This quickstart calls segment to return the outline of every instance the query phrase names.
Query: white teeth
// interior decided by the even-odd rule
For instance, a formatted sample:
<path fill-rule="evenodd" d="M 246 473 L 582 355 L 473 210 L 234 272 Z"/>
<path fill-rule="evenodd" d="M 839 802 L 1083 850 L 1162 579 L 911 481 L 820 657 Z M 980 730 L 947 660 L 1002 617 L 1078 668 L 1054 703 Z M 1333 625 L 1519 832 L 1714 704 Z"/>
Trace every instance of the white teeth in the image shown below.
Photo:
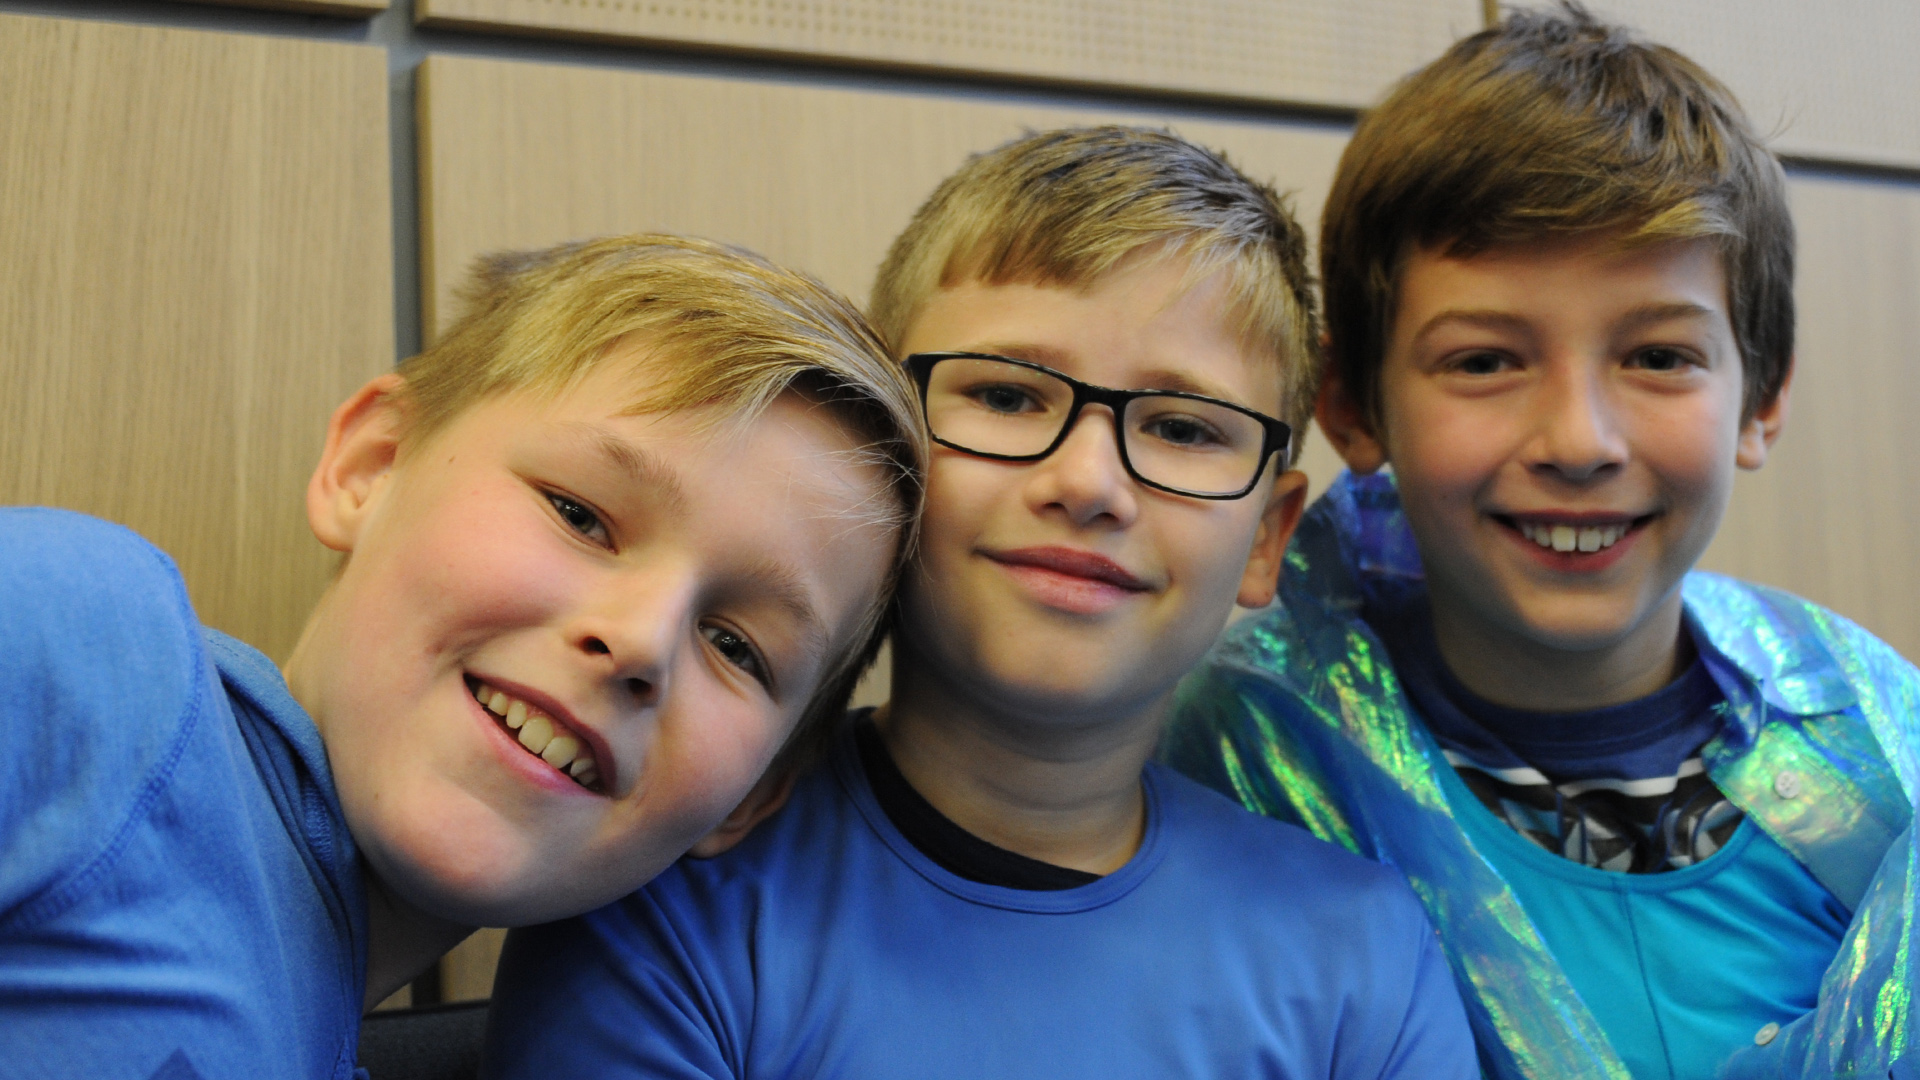
<path fill-rule="evenodd" d="M 1523 536 L 1542 547 L 1560 552 L 1573 552 L 1590 553 L 1610 548 L 1629 532 L 1629 525 L 1588 526 L 1550 525 L 1542 523 L 1520 522 L 1518 527 Z"/>
<path fill-rule="evenodd" d="M 553 725 L 545 716 L 536 714 L 527 719 L 524 725 L 519 730 L 518 741 L 535 754 L 541 754 L 554 737 Z M 514 707 L 519 709 L 524 707 L 517 700 Z"/>
<path fill-rule="evenodd" d="M 584 787 L 592 787 L 599 780 L 597 763 L 578 737 L 560 733 L 552 719 L 502 691 L 480 683 L 473 694 L 489 711 L 499 716 L 505 727 L 516 732 L 520 744 L 554 767 L 565 772 Z"/>
<path fill-rule="evenodd" d="M 551 739 L 539 755 L 551 766 L 563 769 L 575 759 L 580 747 L 579 741 L 571 736 L 559 735 Z"/>

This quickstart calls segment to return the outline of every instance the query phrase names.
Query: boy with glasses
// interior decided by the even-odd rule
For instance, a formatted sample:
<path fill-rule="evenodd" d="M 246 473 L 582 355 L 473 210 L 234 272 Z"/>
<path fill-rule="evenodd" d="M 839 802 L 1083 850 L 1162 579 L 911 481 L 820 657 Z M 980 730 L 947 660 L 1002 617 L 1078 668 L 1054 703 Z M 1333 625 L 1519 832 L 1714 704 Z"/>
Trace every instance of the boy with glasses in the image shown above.
<path fill-rule="evenodd" d="M 823 767 L 798 779 L 787 807 L 722 857 L 683 861 L 644 891 L 586 917 L 517 933 L 509 942 L 497 989 L 486 1074 L 678 1077 L 1470 1077 L 1477 1074 L 1458 999 L 1416 901 L 1396 873 L 1254 816 L 1149 762 L 1172 687 L 1217 635 L 1235 603 L 1265 604 L 1304 495 L 1305 477 L 1287 470 L 1292 430 L 1304 421 L 1316 339 L 1301 233 L 1272 194 L 1213 155 L 1162 132 L 1104 128 L 1037 134 L 975 159 L 941 186 L 896 243 L 878 278 L 874 316 L 920 385 L 933 452 L 921 544 L 898 599 L 891 703 L 853 721 Z"/>

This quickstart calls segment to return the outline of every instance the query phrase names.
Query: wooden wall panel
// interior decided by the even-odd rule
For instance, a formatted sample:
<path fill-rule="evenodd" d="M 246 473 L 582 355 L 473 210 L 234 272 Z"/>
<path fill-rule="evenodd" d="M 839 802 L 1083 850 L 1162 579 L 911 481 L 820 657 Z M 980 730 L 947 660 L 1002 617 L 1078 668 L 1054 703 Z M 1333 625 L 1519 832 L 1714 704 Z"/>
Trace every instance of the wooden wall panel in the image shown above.
<path fill-rule="evenodd" d="M 1798 360 L 1787 425 L 1764 469 L 1741 477 L 1720 534 L 1703 563 L 1709 568 L 1773 584 L 1828 605 L 1866 626 L 1911 659 L 1920 659 L 1920 565 L 1913 539 L 1920 531 L 1920 460 L 1911 437 L 1920 403 L 1920 185 L 1796 176 L 1790 184 L 1800 239 Z"/>
<path fill-rule="evenodd" d="M 0 15 L 0 266 L 0 486 L 0 503 L 54 503 L 126 523 L 179 561 L 202 620 L 284 657 L 333 563 L 304 524 L 303 493 L 331 408 L 358 384 L 391 365 L 394 350 L 386 57 L 374 47 Z"/>
<path fill-rule="evenodd" d="M 885 249 L 933 187 L 967 157 L 1032 129 L 1096 122 L 1166 123 L 1166 118 L 1118 110 L 1041 108 L 938 97 L 435 56 L 427 61 L 420 84 L 424 324 L 430 334 L 451 319 L 453 290 L 474 258 L 488 251 L 535 247 L 575 238 L 657 229 L 701 234 L 746 245 L 776 260 L 811 271 L 862 302 Z M 1229 155 L 1250 174 L 1297 193 L 1297 207 L 1311 234 L 1346 135 L 1335 128 L 1274 123 L 1180 121 L 1173 128 Z M 1317 485 L 1337 471 L 1323 440 L 1309 439 L 1305 458 Z"/>
<path fill-rule="evenodd" d="M 1920 67 L 1914 52 L 1920 45 L 1920 5 L 1910 0 L 1852 0 L 1845 4 L 1811 4 L 1795 0 L 1594 0 L 1593 9 L 1639 28 L 1688 54 L 1724 81 L 1738 94 L 1760 131 L 1777 133 L 1777 148 L 1786 153 L 1835 160 L 1920 168 Z"/>
<path fill-rule="evenodd" d="M 1370 103 L 1396 78 L 1483 24 L 1479 0 L 855 0 L 417 0 L 416 13 L 423 24 L 577 36 L 787 55 L 814 55 L 861 63 L 1260 100 L 1356 107 Z"/>
<path fill-rule="evenodd" d="M 389 8 L 389 0 L 185 0 L 192 3 L 207 3 L 228 6 L 281 10 L 348 17 L 364 17 L 379 13 Z"/>

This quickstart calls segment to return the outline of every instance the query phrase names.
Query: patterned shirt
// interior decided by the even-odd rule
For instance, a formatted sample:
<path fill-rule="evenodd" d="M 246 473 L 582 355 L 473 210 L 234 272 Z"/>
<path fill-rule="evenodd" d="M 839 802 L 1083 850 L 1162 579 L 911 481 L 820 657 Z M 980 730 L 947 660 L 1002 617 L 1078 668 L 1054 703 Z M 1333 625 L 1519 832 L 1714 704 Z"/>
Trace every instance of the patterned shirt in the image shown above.
<path fill-rule="evenodd" d="M 1725 698 L 1699 659 L 1669 685 L 1641 699 L 1599 709 L 1549 713 L 1512 709 L 1489 702 L 1465 688 L 1446 666 L 1433 636 L 1431 618 L 1423 603 L 1416 609 L 1367 620 L 1381 632 L 1407 693 L 1464 783 L 1495 816 L 1542 848 L 1590 867 L 1629 873 L 1654 873 L 1692 865 L 1711 856 L 1730 839 L 1744 815 L 1706 775 L 1699 749 L 1722 728 Z"/>

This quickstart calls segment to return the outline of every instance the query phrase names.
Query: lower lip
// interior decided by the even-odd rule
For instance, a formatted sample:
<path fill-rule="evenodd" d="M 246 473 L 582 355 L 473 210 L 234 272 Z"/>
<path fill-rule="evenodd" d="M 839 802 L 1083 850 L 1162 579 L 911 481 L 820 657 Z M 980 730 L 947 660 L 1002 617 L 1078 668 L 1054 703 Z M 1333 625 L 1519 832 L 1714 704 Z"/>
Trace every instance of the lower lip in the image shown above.
<path fill-rule="evenodd" d="M 1103 581 L 1032 565 L 995 562 L 1032 597 L 1045 607 L 1077 615 L 1097 615 L 1109 612 L 1142 593 Z"/>
<path fill-rule="evenodd" d="M 501 724 L 496 716 L 484 707 L 469 693 L 462 693 L 479 721 L 490 734 L 497 754 L 510 769 L 540 787 L 561 794 L 589 797 L 598 797 L 528 750 Z"/>
<path fill-rule="evenodd" d="M 1643 527 L 1638 522 L 1611 546 L 1589 553 L 1576 551 L 1561 552 L 1549 547 L 1543 547 L 1520 532 L 1517 528 L 1503 524 L 1499 526 L 1540 565 L 1562 574 L 1585 574 L 1602 572 L 1613 567 L 1622 559 L 1641 533 Z"/>

